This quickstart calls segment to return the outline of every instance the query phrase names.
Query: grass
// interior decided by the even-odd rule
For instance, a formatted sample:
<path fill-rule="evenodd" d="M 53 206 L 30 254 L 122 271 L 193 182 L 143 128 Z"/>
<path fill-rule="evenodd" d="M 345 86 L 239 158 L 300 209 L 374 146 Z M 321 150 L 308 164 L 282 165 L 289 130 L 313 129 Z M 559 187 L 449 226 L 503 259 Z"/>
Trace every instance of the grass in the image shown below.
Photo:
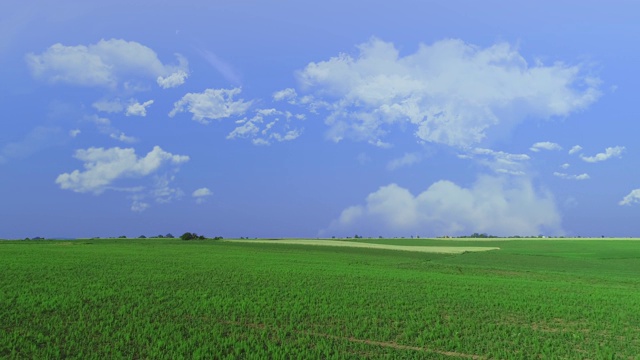
<path fill-rule="evenodd" d="M 67 241 L 0 241 L 0 358 L 209 358 L 441 358 L 512 359 L 549 358 L 638 359 L 640 344 L 640 242 L 608 240 L 581 241 L 561 240 L 487 241 L 477 246 L 501 248 L 495 251 L 457 254 L 444 254 L 343 247 L 215 241 L 185 241 L 165 239 L 104 239 Z M 404 246 L 443 246 L 443 240 L 415 239 L 358 239 L 358 242 Z M 447 240 L 446 246 L 471 246 L 468 241 Z"/>

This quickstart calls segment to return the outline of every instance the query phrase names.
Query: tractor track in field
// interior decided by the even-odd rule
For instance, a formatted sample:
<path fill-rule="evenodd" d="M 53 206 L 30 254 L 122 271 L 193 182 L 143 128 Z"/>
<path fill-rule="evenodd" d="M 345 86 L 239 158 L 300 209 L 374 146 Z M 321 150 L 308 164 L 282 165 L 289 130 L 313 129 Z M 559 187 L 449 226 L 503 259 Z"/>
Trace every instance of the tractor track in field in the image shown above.
<path fill-rule="evenodd" d="M 477 360 L 483 360 L 488 358 L 479 355 L 462 353 L 458 352 L 432 349 L 425 347 L 399 344 L 395 342 L 385 341 L 380 341 L 368 339 L 361 339 L 351 336 L 340 336 L 328 334 L 309 331 L 292 331 L 295 333 L 302 335 L 306 335 L 350 342 L 396 349 L 401 350 L 409 350 L 453 357 Z M 249 323 L 234 321 L 223 321 L 224 324 L 231 325 L 240 326 L 253 329 L 265 330 L 269 328 L 267 325 L 258 323 Z"/>

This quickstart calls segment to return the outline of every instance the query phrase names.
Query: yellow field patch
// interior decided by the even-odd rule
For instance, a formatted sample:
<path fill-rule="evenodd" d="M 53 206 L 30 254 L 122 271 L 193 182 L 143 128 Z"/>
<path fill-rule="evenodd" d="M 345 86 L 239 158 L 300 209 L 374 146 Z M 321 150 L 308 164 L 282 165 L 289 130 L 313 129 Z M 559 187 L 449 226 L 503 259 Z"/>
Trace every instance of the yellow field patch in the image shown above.
<path fill-rule="evenodd" d="M 384 244 L 378 244 L 331 240 L 301 239 L 283 239 L 281 240 L 224 240 L 231 242 L 260 243 L 285 244 L 319 246 L 350 247 L 376 249 L 380 249 L 406 251 L 449 254 L 460 254 L 466 252 L 473 252 L 495 250 L 501 249 L 497 247 L 474 247 L 468 246 L 462 247 L 440 246 L 404 246 Z"/>

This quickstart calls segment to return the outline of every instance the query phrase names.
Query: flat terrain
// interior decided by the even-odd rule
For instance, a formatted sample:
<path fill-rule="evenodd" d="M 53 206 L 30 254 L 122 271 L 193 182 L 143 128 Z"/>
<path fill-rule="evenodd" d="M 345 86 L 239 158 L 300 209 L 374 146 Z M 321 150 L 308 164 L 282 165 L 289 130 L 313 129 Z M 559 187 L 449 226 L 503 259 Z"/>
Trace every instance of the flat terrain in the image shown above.
<path fill-rule="evenodd" d="M 530 359 L 535 358 L 580 359 L 639 359 L 640 343 L 640 242 L 624 240 L 485 240 L 481 242 L 450 240 L 410 239 L 349 239 L 350 246 L 310 246 L 311 242 L 291 244 L 270 241 L 183 241 L 176 239 L 103 239 L 64 241 L 0 241 L 0 358 L 52 358 L 101 359 L 108 358 L 199 359 L 326 358 Z M 398 247 L 500 248 L 492 251 L 444 253 L 397 251 Z M 394 250 L 378 248 L 390 244 Z"/>

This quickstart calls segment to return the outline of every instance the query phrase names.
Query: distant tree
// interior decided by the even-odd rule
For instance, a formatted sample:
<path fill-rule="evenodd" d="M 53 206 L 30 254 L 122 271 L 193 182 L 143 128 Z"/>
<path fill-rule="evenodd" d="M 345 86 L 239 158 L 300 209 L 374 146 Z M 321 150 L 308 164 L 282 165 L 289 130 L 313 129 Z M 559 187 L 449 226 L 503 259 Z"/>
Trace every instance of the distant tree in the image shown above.
<path fill-rule="evenodd" d="M 23 240 L 32 240 L 28 237 L 27 237 Z"/>
<path fill-rule="evenodd" d="M 168 238 L 174 238 L 174 236 L 170 233 L 167 234 L 163 237 Z"/>
<path fill-rule="evenodd" d="M 144 235 L 139 236 L 138 238 L 144 239 L 147 237 Z"/>
<path fill-rule="evenodd" d="M 183 240 L 202 240 L 206 239 L 206 237 L 202 235 L 196 235 L 198 234 L 194 232 L 194 233 L 187 232 L 182 235 L 179 237 Z"/>
<path fill-rule="evenodd" d="M 183 240 L 191 240 L 198 236 L 189 232 L 186 232 L 179 237 Z"/>
<path fill-rule="evenodd" d="M 164 236 L 160 234 L 160 235 L 155 236 L 158 238 L 164 238 Z"/>
<path fill-rule="evenodd" d="M 122 235 L 117 238 L 127 238 L 127 236 L 123 235 Z"/>

